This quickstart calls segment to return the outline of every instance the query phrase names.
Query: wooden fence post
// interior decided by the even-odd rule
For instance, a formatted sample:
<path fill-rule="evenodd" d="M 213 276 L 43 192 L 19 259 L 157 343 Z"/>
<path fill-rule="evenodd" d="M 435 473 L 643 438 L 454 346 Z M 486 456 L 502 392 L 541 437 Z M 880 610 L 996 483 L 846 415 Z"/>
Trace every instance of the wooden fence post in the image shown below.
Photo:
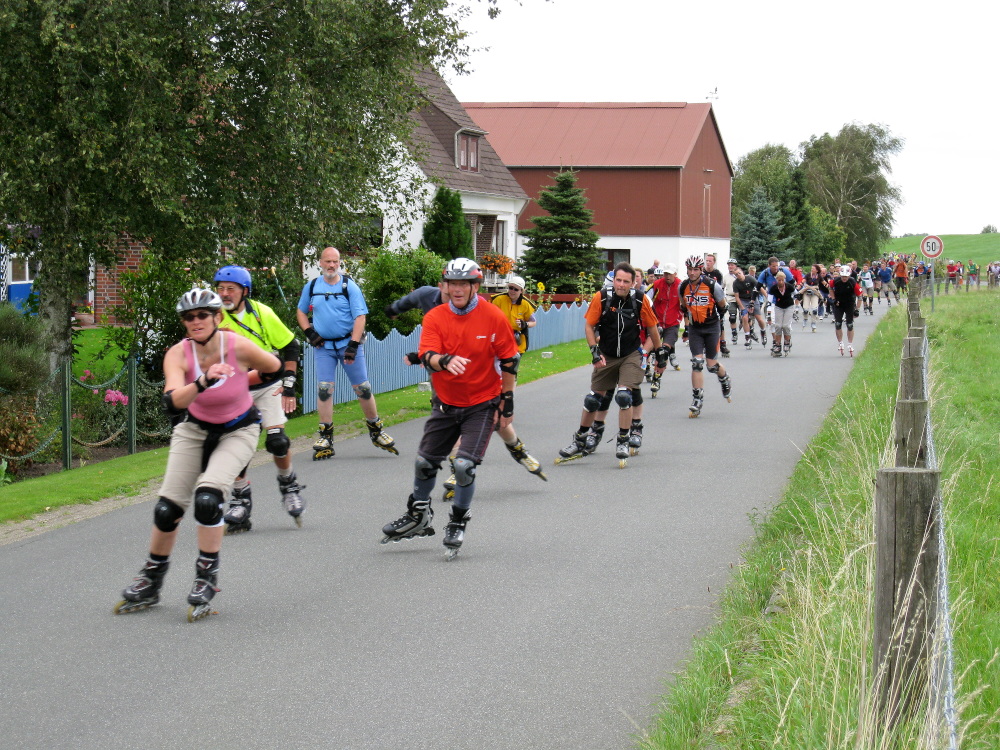
<path fill-rule="evenodd" d="M 927 398 L 926 384 L 924 382 L 924 368 L 925 358 L 921 356 L 902 356 L 900 367 L 900 387 L 899 398 L 906 400 L 914 400 Z"/>
<path fill-rule="evenodd" d="M 925 468 L 927 464 L 927 444 L 926 423 L 928 411 L 928 401 L 924 398 L 918 399 L 897 399 L 894 415 L 895 429 L 895 463 L 896 467 L 917 468 Z"/>
<path fill-rule="evenodd" d="M 903 357 L 916 357 L 923 356 L 924 350 L 924 338 L 921 336 L 912 336 L 904 339 L 903 344 Z"/>
<path fill-rule="evenodd" d="M 890 467 L 877 471 L 875 504 L 876 520 L 876 568 L 873 634 L 874 684 L 875 703 L 878 719 L 890 727 L 919 705 L 926 689 L 931 638 L 936 616 L 936 591 L 938 571 L 937 516 L 936 512 L 939 475 L 937 470 Z"/>

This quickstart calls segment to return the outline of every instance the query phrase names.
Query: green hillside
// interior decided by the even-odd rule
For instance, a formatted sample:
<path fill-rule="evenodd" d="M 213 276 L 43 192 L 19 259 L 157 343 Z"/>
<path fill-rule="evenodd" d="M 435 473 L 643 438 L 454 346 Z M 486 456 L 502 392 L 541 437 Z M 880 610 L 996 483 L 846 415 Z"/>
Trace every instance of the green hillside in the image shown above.
<path fill-rule="evenodd" d="M 939 235 L 944 244 L 943 258 L 951 258 L 965 262 L 972 260 L 981 265 L 985 265 L 994 260 L 1000 259 L 1000 234 L 975 234 L 971 235 Z M 919 246 L 923 235 L 898 238 L 891 240 L 884 248 L 885 252 L 913 254 L 920 254 Z"/>

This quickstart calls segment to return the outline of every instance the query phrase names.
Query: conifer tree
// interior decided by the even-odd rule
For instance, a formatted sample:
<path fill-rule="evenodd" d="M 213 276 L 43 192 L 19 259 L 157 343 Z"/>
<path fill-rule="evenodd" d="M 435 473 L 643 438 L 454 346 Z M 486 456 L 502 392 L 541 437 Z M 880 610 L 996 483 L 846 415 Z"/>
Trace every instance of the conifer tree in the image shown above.
<path fill-rule="evenodd" d="M 460 194 L 442 185 L 435 195 L 429 215 L 423 231 L 423 243 L 428 250 L 447 259 L 474 256 L 472 230 L 463 212 Z"/>
<path fill-rule="evenodd" d="M 759 269 L 766 265 L 769 257 L 777 254 L 785 248 L 787 240 L 780 239 L 782 227 L 779 212 L 768 198 L 764 187 L 758 187 L 733 229 L 733 242 L 737 259 L 745 266 L 754 265 Z"/>
<path fill-rule="evenodd" d="M 537 202 L 549 215 L 531 217 L 535 228 L 519 231 L 527 240 L 528 248 L 520 259 L 520 269 L 525 275 L 543 282 L 550 289 L 555 288 L 562 292 L 580 292 L 581 274 L 603 274 L 605 261 L 596 245 L 600 235 L 591 230 L 593 212 L 586 208 L 586 197 L 583 189 L 577 187 L 577 171 L 567 170 L 554 175 L 555 185 L 541 191 Z"/>

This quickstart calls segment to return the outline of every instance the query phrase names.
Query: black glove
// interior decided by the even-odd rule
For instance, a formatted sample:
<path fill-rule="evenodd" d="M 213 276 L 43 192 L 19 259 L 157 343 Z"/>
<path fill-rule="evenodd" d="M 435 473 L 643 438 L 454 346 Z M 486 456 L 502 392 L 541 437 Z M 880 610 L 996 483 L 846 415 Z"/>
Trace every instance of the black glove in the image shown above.
<path fill-rule="evenodd" d="M 667 347 L 662 345 L 655 350 L 656 364 L 657 368 L 665 368 L 668 362 L 668 352 Z"/>
<path fill-rule="evenodd" d="M 311 345 L 315 347 L 321 347 L 324 345 L 325 341 L 315 330 L 312 326 L 304 330 L 305 337 Z"/>
<path fill-rule="evenodd" d="M 455 356 L 451 354 L 445 354 L 440 356 L 438 365 L 441 371 L 446 371 L 447 367 L 450 362 Z"/>
<path fill-rule="evenodd" d="M 508 418 L 512 418 L 514 411 L 514 399 L 512 390 L 501 393 L 501 398 L 499 406 L 499 410 L 501 417 Z"/>
<path fill-rule="evenodd" d="M 521 331 L 527 330 L 528 328 L 528 322 L 524 320 L 520 320 L 516 321 L 518 322 L 518 326 Z"/>
<path fill-rule="evenodd" d="M 345 349 L 343 356 L 343 360 L 345 364 L 353 364 L 356 358 L 360 342 L 355 340 L 350 340 L 349 343 Z"/>
<path fill-rule="evenodd" d="M 391 319 L 396 317 L 398 315 L 393 310 L 391 305 L 387 305 L 384 309 L 384 314 Z"/>
<path fill-rule="evenodd" d="M 599 345 L 596 344 L 589 347 L 592 355 L 592 364 L 597 364 L 602 360 L 602 355 L 599 348 Z"/>
<path fill-rule="evenodd" d="M 416 352 L 410 352 L 405 355 L 409 364 L 414 365 L 421 364 L 421 360 L 419 356 Z"/>

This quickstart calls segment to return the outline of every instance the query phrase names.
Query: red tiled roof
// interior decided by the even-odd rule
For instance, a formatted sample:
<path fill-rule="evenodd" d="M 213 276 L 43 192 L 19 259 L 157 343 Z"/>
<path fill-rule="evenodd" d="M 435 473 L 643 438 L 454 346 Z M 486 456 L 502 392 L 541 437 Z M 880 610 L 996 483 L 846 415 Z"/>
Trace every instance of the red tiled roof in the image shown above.
<path fill-rule="evenodd" d="M 490 142 L 507 167 L 683 167 L 707 119 L 711 117 L 711 103 L 655 102 L 642 103 L 608 102 L 604 103 L 479 102 L 462 105 L 480 127 L 488 132 Z"/>

